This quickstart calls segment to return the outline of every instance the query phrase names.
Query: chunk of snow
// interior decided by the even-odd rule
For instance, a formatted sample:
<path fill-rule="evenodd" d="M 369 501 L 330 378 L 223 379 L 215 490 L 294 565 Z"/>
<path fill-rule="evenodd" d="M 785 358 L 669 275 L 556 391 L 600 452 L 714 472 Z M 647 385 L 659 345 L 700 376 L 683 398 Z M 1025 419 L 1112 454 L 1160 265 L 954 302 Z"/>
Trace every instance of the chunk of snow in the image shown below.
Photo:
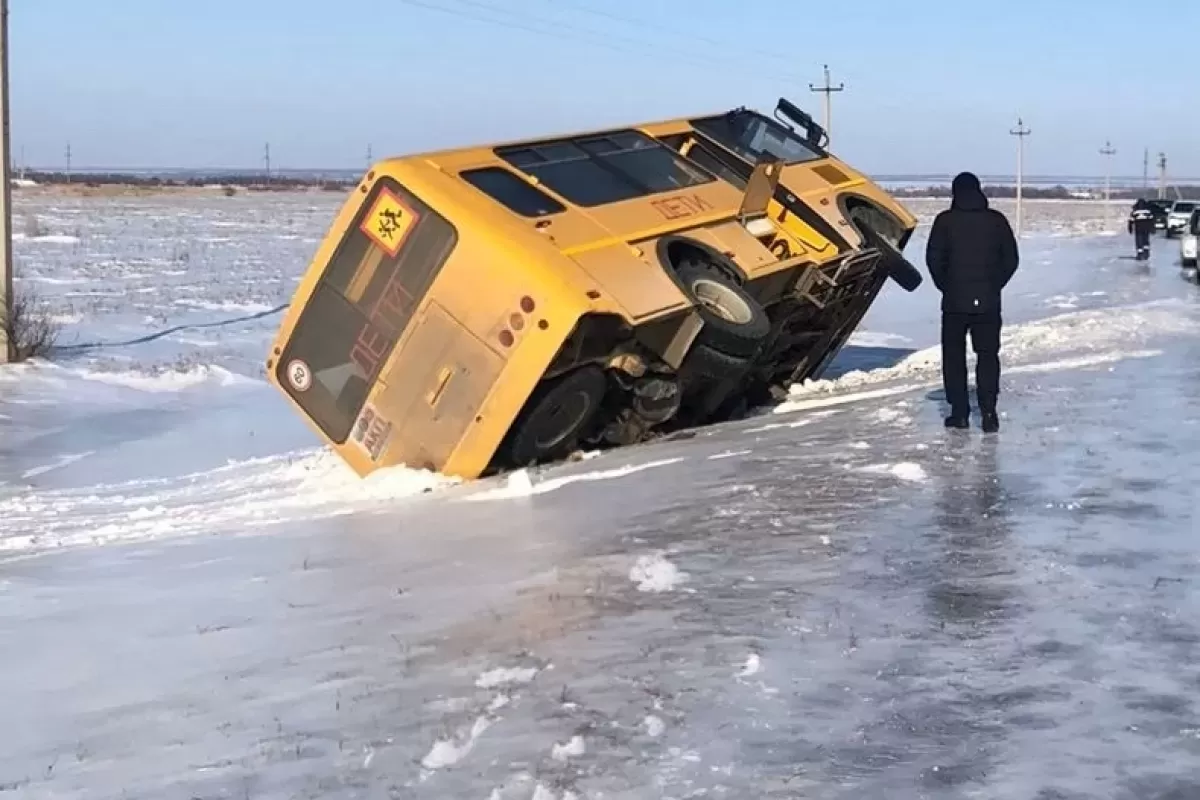
<path fill-rule="evenodd" d="M 923 482 L 927 479 L 927 475 L 923 467 L 913 462 L 904 462 L 895 464 L 875 464 L 860 468 L 864 472 L 879 474 L 889 474 L 899 479 L 911 482 Z"/>
<path fill-rule="evenodd" d="M 422 760 L 422 765 L 427 769 L 438 769 L 455 765 L 468 755 L 479 737 L 493 724 L 486 717 L 478 717 L 465 738 L 460 743 L 453 740 L 441 739 L 435 742 L 428 753 Z"/>
<path fill-rule="evenodd" d="M 642 721 L 648 735 L 656 738 L 661 735 L 665 730 L 666 726 L 663 720 L 657 716 L 653 715 L 647 715 Z"/>
<path fill-rule="evenodd" d="M 927 475 L 924 469 L 918 464 L 910 462 L 896 464 L 892 467 L 891 472 L 896 477 L 906 481 L 915 482 L 923 482 L 927 479 Z"/>
<path fill-rule="evenodd" d="M 530 682 L 538 672 L 538 668 L 496 668 L 482 673 L 476 680 L 475 685 L 480 688 L 494 688 L 500 686 L 514 684 L 524 684 Z"/>
<path fill-rule="evenodd" d="M 759 655 L 752 653 L 746 659 L 738 675 L 742 677 L 753 675 L 759 672 L 761 668 L 761 660 Z"/>
<path fill-rule="evenodd" d="M 565 761 L 573 757 L 577 757 L 583 755 L 586 751 L 586 746 L 583 738 L 579 735 L 574 735 L 569 741 L 564 744 L 557 744 L 553 745 L 551 753 L 552 758 L 559 761 Z"/>
<path fill-rule="evenodd" d="M 639 556 L 629 572 L 629 579 L 637 584 L 638 590 L 644 592 L 664 592 L 672 590 L 686 580 L 688 574 L 681 571 L 673 564 L 660 554 Z"/>

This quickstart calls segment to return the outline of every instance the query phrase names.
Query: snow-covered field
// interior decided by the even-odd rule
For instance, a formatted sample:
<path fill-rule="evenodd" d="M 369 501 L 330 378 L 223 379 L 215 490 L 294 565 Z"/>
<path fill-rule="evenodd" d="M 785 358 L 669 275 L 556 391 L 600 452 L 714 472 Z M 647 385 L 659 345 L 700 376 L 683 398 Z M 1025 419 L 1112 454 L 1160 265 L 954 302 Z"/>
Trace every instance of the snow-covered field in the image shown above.
<path fill-rule="evenodd" d="M 546 470 L 462 486 L 432 474 L 397 469 L 362 482 L 326 453 L 261 378 L 276 317 L 341 198 L 339 194 L 69 198 L 15 193 L 18 285 L 38 291 L 65 325 L 65 343 L 83 345 L 52 364 L 0 368 L 0 798 L 46 798 L 657 798 L 662 797 L 1139 798 L 1200 796 L 1200 597 L 1193 588 L 1200 445 L 1200 290 L 1179 278 L 1176 243 L 1157 240 L 1149 268 L 1132 261 L 1129 237 L 1105 235 L 1102 206 L 1088 203 L 1027 202 L 1023 265 L 1007 296 L 1003 430 L 997 438 L 942 430 L 935 291 L 928 284 L 910 296 L 890 286 L 826 381 L 795 388 L 788 402 L 753 419 Z M 942 203 L 910 201 L 926 223 Z M 919 265 L 925 238 L 918 233 L 908 252 Z"/>

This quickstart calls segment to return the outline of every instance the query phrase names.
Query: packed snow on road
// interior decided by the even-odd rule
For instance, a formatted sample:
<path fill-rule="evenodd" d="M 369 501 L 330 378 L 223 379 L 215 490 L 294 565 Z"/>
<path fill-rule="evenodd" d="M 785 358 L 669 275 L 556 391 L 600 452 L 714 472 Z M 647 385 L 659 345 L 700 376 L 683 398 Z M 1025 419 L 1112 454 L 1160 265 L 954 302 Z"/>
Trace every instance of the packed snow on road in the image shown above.
<path fill-rule="evenodd" d="M 1092 202 L 1027 202 L 1021 268 L 1006 294 L 1000 434 L 942 428 L 936 292 L 928 283 L 911 296 L 890 285 L 828 375 L 746 420 L 532 471 L 469 483 L 397 468 L 360 480 L 325 450 L 262 377 L 268 341 L 310 254 L 342 198 L 336 194 L 154 195 L 103 199 L 16 192 L 18 287 L 42 296 L 65 329 L 57 359 L 0 368 L 0 797 L 40 798 L 742 798 L 1156 798 L 1200 796 L 1200 594 L 1196 589 L 1200 432 L 1200 289 L 1180 277 L 1177 248 L 1158 239 L 1150 262 L 1134 262 L 1132 240 Z M 926 225 L 943 201 L 912 201 Z M 923 229 L 908 248 L 921 262 Z"/>

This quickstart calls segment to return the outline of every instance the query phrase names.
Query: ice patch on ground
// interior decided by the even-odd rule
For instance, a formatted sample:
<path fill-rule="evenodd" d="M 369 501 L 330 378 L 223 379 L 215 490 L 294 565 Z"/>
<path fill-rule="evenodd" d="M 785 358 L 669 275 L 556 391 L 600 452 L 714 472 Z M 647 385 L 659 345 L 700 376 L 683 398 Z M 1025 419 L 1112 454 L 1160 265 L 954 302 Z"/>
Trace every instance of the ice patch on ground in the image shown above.
<path fill-rule="evenodd" d="M 893 333 L 860 330 L 853 333 L 847 340 L 848 345 L 863 347 L 891 347 L 912 345 L 912 340 L 905 336 Z"/>
<path fill-rule="evenodd" d="M 648 715 L 644 717 L 642 724 L 648 736 L 656 738 L 665 732 L 666 726 L 663 720 L 657 716 L 653 715 Z"/>
<path fill-rule="evenodd" d="M 672 591 L 684 582 L 689 577 L 661 554 L 639 556 L 629 572 L 628 578 L 636 584 L 639 591 L 656 593 Z"/>
<path fill-rule="evenodd" d="M 554 491 L 568 485 L 581 482 L 591 482 L 621 478 L 647 470 L 677 464 L 685 459 L 679 457 L 629 465 L 612 469 L 559 476 L 535 483 L 530 473 L 526 470 L 519 470 L 508 475 L 503 485 L 469 495 L 463 499 L 473 502 L 529 497 Z"/>

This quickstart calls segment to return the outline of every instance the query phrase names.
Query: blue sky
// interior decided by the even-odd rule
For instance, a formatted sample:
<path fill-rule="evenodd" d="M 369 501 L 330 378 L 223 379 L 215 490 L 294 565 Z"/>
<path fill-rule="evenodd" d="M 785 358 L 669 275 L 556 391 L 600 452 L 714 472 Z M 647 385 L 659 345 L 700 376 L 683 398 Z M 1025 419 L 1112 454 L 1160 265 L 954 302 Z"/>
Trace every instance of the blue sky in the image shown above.
<path fill-rule="evenodd" d="M 370 143 L 376 156 L 713 111 L 744 104 L 769 111 L 782 93 L 820 115 L 820 97 L 808 91 L 826 61 L 847 90 L 834 96 L 834 150 L 857 166 L 875 173 L 1013 172 L 1016 140 L 1007 134 L 1020 113 L 1034 132 L 1027 140 L 1027 171 L 1040 174 L 1103 174 L 1103 141 L 1116 145 L 1115 174 L 1141 175 L 1143 147 L 1167 152 L 1171 174 L 1200 176 L 1200 91 L 1191 55 L 1200 32 L 1200 2 L 1164 0 L 1142 6 L 1123 0 L 1012 0 L 1002 5 L 971 0 L 827 0 L 693 0 L 686 4 L 654 0 L 202 0 L 9 0 L 13 155 L 35 166 L 61 167 L 69 140 L 75 166 L 162 167 L 260 167 L 265 141 L 278 168 L 361 167 Z"/>

